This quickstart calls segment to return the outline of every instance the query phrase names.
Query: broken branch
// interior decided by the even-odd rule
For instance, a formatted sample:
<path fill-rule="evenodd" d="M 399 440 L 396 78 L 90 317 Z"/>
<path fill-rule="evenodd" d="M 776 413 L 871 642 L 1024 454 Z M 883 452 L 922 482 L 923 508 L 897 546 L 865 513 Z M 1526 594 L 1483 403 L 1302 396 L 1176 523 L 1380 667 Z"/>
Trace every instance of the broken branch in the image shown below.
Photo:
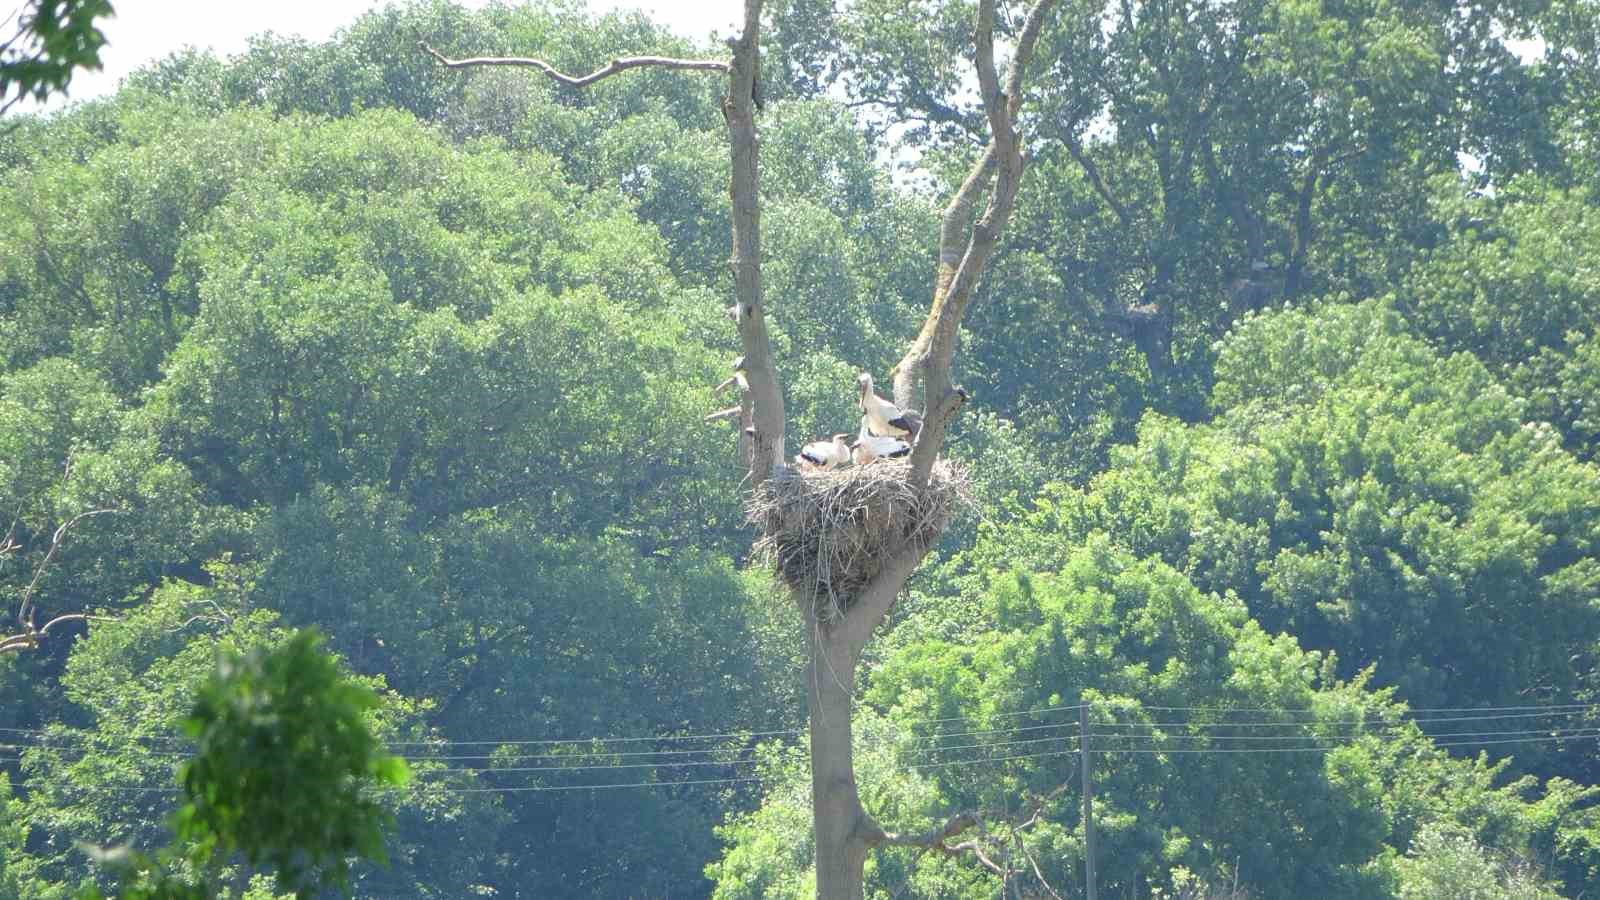
<path fill-rule="evenodd" d="M 49 547 L 44 558 L 37 567 L 30 582 L 22 593 L 17 618 L 20 625 L 31 632 L 33 628 L 33 609 L 32 598 L 39 582 L 50 565 L 69 531 L 80 521 L 91 516 L 120 511 L 114 508 L 104 508 L 82 512 L 62 524 L 54 533 Z"/>
<path fill-rule="evenodd" d="M 451 69 L 484 66 L 503 66 L 536 68 L 554 80 L 574 88 L 581 88 L 626 70 L 645 67 L 724 72 L 729 71 L 729 63 L 717 60 L 701 60 L 651 56 L 626 57 L 614 59 L 604 66 L 584 76 L 574 76 L 563 73 L 546 61 L 529 57 L 474 57 L 459 59 L 448 58 L 425 42 L 419 41 L 418 46 L 442 65 Z"/>

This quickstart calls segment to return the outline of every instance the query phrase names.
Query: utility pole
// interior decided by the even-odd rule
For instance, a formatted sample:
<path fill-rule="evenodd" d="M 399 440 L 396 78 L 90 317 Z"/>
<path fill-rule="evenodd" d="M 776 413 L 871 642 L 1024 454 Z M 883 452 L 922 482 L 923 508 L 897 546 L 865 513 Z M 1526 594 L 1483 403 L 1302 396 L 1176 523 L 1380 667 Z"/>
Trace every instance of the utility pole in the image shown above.
<path fill-rule="evenodd" d="M 1085 839 L 1085 871 L 1087 900 L 1097 900 L 1095 868 L 1096 851 L 1093 812 L 1093 782 L 1090 758 L 1090 739 L 1088 709 L 1087 703 L 1080 702 L 1079 710 L 1080 728 L 1080 748 L 1083 803 L 1083 816 Z"/>

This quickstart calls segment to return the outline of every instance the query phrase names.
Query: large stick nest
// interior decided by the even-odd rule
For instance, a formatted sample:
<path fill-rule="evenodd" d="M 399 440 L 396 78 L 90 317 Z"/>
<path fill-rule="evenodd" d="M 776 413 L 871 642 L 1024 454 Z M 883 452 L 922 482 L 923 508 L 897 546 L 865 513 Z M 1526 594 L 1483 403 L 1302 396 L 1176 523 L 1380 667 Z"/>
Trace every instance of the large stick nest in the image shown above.
<path fill-rule="evenodd" d="M 761 532 L 756 547 L 802 601 L 809 598 L 820 621 L 832 621 L 842 616 L 891 555 L 908 549 L 925 550 L 937 540 L 956 507 L 971 503 L 967 472 L 946 459 L 936 462 L 927 486 L 917 491 L 908 482 L 909 462 L 881 459 L 867 465 L 828 470 L 781 467 L 749 498 L 748 518 Z"/>

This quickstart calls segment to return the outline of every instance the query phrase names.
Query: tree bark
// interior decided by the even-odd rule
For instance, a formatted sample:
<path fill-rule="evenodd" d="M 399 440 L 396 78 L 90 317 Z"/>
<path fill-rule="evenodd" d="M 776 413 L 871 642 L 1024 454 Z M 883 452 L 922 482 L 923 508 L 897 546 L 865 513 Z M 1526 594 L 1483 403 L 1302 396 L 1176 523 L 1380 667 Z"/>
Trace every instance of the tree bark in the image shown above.
<path fill-rule="evenodd" d="M 742 36 L 729 42 L 733 53 L 731 62 L 648 56 L 620 58 L 582 77 L 563 73 L 544 60 L 528 57 L 479 57 L 452 59 L 422 41 L 417 46 L 441 65 L 453 69 L 493 66 L 533 68 L 559 83 L 578 89 L 631 69 L 646 68 L 728 72 L 730 89 L 722 108 L 730 139 L 733 255 L 736 303 L 731 309 L 744 350 L 744 390 L 751 407 L 751 425 L 740 433 L 750 438 L 749 471 L 751 485 L 759 485 L 785 457 L 784 438 L 785 417 L 781 391 L 765 325 L 761 283 L 758 166 L 758 146 L 754 119 L 760 68 L 759 29 L 762 0 L 745 0 Z"/>
<path fill-rule="evenodd" d="M 925 421 L 914 443 L 909 481 L 919 487 L 927 484 L 948 423 L 966 396 L 951 381 L 952 362 L 961 319 L 1000 235 L 1011 215 L 1025 166 L 1021 138 L 1014 126 L 1022 101 L 1024 75 L 1052 0 L 1039 0 L 1029 12 L 1019 36 L 1006 83 L 1002 89 L 994 59 L 993 29 L 996 15 L 994 0 L 980 0 L 974 32 L 975 58 L 980 93 L 991 132 L 990 143 L 947 208 L 941 226 L 933 305 L 920 333 L 894 371 L 894 391 L 897 403 L 909 405 L 917 382 L 921 382 Z M 966 220 L 977 194 L 991 182 L 987 206 L 969 230 Z"/>
<path fill-rule="evenodd" d="M 761 281 L 758 146 L 754 122 L 755 100 L 760 68 L 759 29 L 762 0 L 746 0 L 742 37 L 732 43 L 734 54 L 729 73 L 729 91 L 723 109 L 729 133 L 732 168 L 730 182 L 736 307 L 734 315 L 742 345 L 752 408 L 752 447 L 750 477 L 752 486 L 759 486 L 785 458 L 785 409 L 765 323 Z"/>
<path fill-rule="evenodd" d="M 813 620 L 807 673 L 815 848 L 816 895 L 821 900 L 859 900 L 863 895 L 864 864 L 870 847 L 858 832 L 865 817 L 854 776 L 852 733 L 852 699 L 857 657 Z"/>
<path fill-rule="evenodd" d="M 870 850 L 881 841 L 882 829 L 862 807 L 854 775 L 852 733 L 853 691 L 857 664 L 868 640 L 890 611 L 903 586 L 927 551 L 908 545 L 891 554 L 883 569 L 851 602 L 843 618 L 832 622 L 818 622 L 809 604 L 801 603 L 808 634 L 807 694 L 810 727 L 817 900 L 859 900 L 863 895 L 864 863 Z"/>
<path fill-rule="evenodd" d="M 912 486 L 926 486 L 942 444 L 945 427 L 967 395 L 950 382 L 951 362 L 962 315 L 1011 212 L 1026 160 L 1014 124 L 1021 104 L 1023 76 L 1052 0 L 1036 0 L 1020 33 L 1003 90 L 994 62 L 995 0 L 980 0 L 974 38 L 985 115 L 992 133 L 989 145 L 944 213 L 932 308 L 919 336 L 894 373 L 895 395 L 906 407 L 915 381 L 924 387 L 924 425 L 916 440 L 909 478 Z M 809 662 L 806 670 L 812 770 L 816 887 L 818 900 L 860 900 L 867 854 L 889 837 L 863 809 L 854 776 L 851 716 L 856 668 L 862 652 L 929 548 L 904 544 L 887 553 L 882 568 L 836 621 L 819 622 L 808 599 L 799 603 L 808 632 Z M 741 453 L 748 447 L 750 482 L 758 487 L 784 461 L 785 412 L 765 322 L 761 287 L 758 149 L 754 118 L 760 73 L 759 29 L 761 0 L 745 0 L 743 31 L 730 45 L 729 90 L 722 108 L 730 137 L 735 303 L 729 311 L 737 326 L 744 355 L 734 380 L 742 388 L 741 406 L 712 413 L 707 419 L 741 417 Z M 684 69 L 718 69 L 714 63 L 647 57 L 618 60 L 582 78 L 565 75 L 542 61 L 528 58 L 450 59 L 423 44 L 423 49 L 445 66 L 513 65 L 534 68 L 562 83 L 581 87 L 630 68 L 654 66 Z M 976 199 L 988 190 L 987 206 L 974 224 L 971 220 Z"/>

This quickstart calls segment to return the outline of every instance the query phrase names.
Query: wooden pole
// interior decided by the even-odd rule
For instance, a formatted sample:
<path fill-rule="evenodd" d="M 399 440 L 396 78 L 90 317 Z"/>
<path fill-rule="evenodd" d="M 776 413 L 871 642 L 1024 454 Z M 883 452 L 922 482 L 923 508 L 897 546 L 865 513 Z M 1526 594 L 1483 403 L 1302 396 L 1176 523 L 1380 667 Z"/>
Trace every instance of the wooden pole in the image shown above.
<path fill-rule="evenodd" d="M 1093 810 L 1093 782 L 1090 758 L 1090 736 L 1087 703 L 1081 703 L 1079 708 L 1081 773 L 1083 785 L 1083 815 L 1085 839 L 1085 871 L 1087 900 L 1096 900 L 1097 896 L 1095 869 L 1095 859 L 1096 855 Z"/>

